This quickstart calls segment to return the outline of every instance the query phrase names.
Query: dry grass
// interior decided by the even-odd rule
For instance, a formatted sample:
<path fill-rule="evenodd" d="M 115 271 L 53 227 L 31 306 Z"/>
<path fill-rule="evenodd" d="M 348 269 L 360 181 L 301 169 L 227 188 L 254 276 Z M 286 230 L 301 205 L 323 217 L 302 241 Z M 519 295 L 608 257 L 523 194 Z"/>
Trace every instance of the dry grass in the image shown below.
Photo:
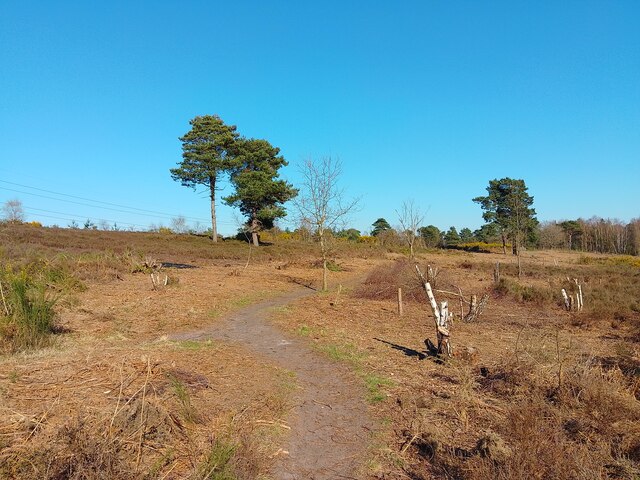
<path fill-rule="evenodd" d="M 422 256 L 419 264 L 439 268 L 438 290 L 492 295 L 483 315 L 476 323 L 454 322 L 452 342 L 457 356 L 443 364 L 426 354 L 423 339 L 434 340 L 433 321 L 411 263 L 372 247 L 338 246 L 332 281 L 344 288 L 309 298 L 274 312 L 274 321 L 305 338 L 319 350 L 357 370 L 368 391 L 371 411 L 380 425 L 364 478 L 385 479 L 637 478 L 640 473 L 640 307 L 640 272 L 634 262 L 567 252 L 528 252 L 523 256 L 524 276 L 517 280 L 515 260 L 509 256 L 443 251 Z M 248 268 L 244 268 L 248 245 L 230 241 L 213 246 L 203 237 L 43 229 L 21 226 L 0 229 L 0 260 L 37 277 L 53 293 L 65 295 L 54 309 L 67 333 L 57 336 L 52 347 L 0 357 L 0 478 L 230 478 L 255 479 L 265 475 L 282 439 L 294 378 L 240 349 L 213 342 L 168 342 L 166 334 L 207 327 L 234 310 L 295 287 L 319 284 L 320 270 L 315 267 L 312 246 L 290 242 L 257 249 Z M 586 306 L 584 313 L 568 313 L 561 308 L 560 289 L 571 284 L 567 277 L 582 281 Z M 176 266 L 162 268 L 174 281 L 166 287 L 153 290 L 145 257 Z M 396 288 L 404 288 L 405 316 L 397 316 Z M 437 300 L 448 299 L 456 315 L 460 306 L 456 296 L 436 291 Z M 501 261 L 502 284 L 493 285 L 494 262 Z M 355 257 L 396 258 L 400 261 L 349 259 Z M 364 284 L 351 290 L 354 279 L 367 277 Z"/>
<path fill-rule="evenodd" d="M 103 277 L 112 279 L 119 274 L 131 272 L 145 256 L 151 255 L 162 262 L 188 264 L 199 264 L 212 261 L 246 261 L 249 256 L 250 247 L 247 243 L 235 240 L 226 240 L 213 244 L 206 236 L 167 234 L 139 232 L 97 231 L 80 229 L 40 228 L 27 225 L 0 223 L 0 257 L 10 262 L 32 263 L 43 260 L 65 264 L 72 268 L 80 277 L 94 280 Z M 318 247 L 310 242 L 288 240 L 251 249 L 251 263 L 277 262 L 308 265 L 318 258 Z M 337 259 L 360 258 L 375 258 L 384 255 L 385 250 L 376 245 L 347 242 L 335 242 L 332 249 L 333 256 Z"/>
<path fill-rule="evenodd" d="M 556 478 L 560 479 L 635 478 L 640 474 L 640 375 L 639 347 L 633 330 L 640 320 L 630 309 L 625 320 L 612 323 L 596 317 L 598 300 L 597 279 L 609 279 L 627 300 L 637 293 L 636 273 L 626 265 L 583 265 L 575 255 L 535 253 L 525 258 L 525 277 L 518 282 L 516 266 L 509 257 L 484 255 L 432 255 L 419 261 L 441 268 L 439 289 L 452 290 L 459 285 L 465 294 L 491 292 L 490 302 L 478 323 L 454 323 L 453 340 L 457 357 L 442 365 L 429 356 L 422 341 L 425 337 L 435 338 L 430 310 L 418 293 L 405 306 L 405 316 L 397 315 L 396 296 L 398 285 L 410 292 L 411 266 L 403 261 L 383 264 L 374 269 L 362 285 L 337 305 L 328 298 L 311 298 L 275 317 L 278 324 L 304 335 L 322 350 L 332 345 L 345 346 L 359 355 L 360 368 L 393 382 L 379 387 L 385 400 L 372 405 L 375 416 L 381 420 L 380 443 L 371 453 L 369 477 L 385 479 L 495 479 Z M 567 276 L 581 278 L 588 308 L 580 314 L 565 312 L 558 297 Z M 493 286 L 493 267 L 497 258 L 501 261 L 503 284 Z M 448 299 L 457 313 L 457 297 L 436 293 L 439 300 Z M 603 293 L 602 300 L 609 307 L 621 297 L 607 300 Z"/>
<path fill-rule="evenodd" d="M 3 397 L 0 431 L 3 444 L 0 455 L 0 478 L 94 479 L 111 478 L 159 478 L 172 472 L 173 478 L 255 478 L 266 472 L 280 432 L 273 427 L 286 412 L 291 379 L 287 373 L 261 364 L 240 350 L 209 342 L 160 343 L 140 348 L 105 347 L 100 344 L 74 352 L 80 359 L 73 361 L 63 352 L 43 352 L 40 357 L 17 357 L 2 363 L 11 374 L 0 376 L 0 387 Z M 211 457 L 230 447 L 224 465 L 211 466 Z M 244 373 L 249 370 L 253 373 L 249 379 Z"/>

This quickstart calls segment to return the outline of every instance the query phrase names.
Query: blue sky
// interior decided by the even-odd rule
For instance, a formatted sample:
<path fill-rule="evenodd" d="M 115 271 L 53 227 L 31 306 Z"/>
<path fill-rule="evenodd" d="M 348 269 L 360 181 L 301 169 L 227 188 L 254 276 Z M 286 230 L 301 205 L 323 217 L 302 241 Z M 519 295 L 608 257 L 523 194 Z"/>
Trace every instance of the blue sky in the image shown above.
<path fill-rule="evenodd" d="M 207 197 L 172 182 L 168 171 L 182 158 L 179 137 L 189 129 L 189 118 L 204 114 L 217 114 L 247 137 L 265 138 L 280 148 L 290 163 L 281 174 L 295 184 L 299 177 L 298 166 L 305 157 L 339 156 L 345 169 L 341 181 L 348 195 L 361 197 L 361 209 L 352 216 L 350 224 L 364 232 L 379 216 L 397 224 L 396 211 L 404 200 L 413 199 L 426 214 L 424 224 L 477 228 L 482 224 L 481 209 L 470 200 L 484 193 L 489 180 L 507 176 L 526 180 L 540 220 L 601 216 L 627 220 L 640 216 L 640 3 L 635 1 L 499 2 L 258 1 L 216 2 L 51 2 L 5 1 L 0 4 L 0 203 L 17 197 L 25 204 L 29 219 L 66 226 L 72 218 L 117 221 L 120 226 L 169 223 L 172 216 L 183 215 L 206 224 L 209 214 Z M 234 210 L 221 206 L 219 230 L 227 234 L 236 230 Z M 89 200 L 145 210 L 135 211 Z"/>

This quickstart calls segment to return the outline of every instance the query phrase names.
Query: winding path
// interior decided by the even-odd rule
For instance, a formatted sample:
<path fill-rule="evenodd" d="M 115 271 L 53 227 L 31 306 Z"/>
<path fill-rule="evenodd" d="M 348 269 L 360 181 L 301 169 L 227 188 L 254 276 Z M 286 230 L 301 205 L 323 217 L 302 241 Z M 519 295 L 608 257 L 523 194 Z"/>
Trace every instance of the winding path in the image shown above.
<path fill-rule="evenodd" d="M 367 408 L 361 386 L 356 378 L 343 366 L 331 361 L 307 346 L 302 339 L 288 336 L 267 322 L 266 318 L 271 308 L 284 305 L 313 293 L 309 290 L 299 290 L 248 307 L 231 315 L 220 324 L 206 329 L 172 336 L 173 340 L 200 339 L 217 339 L 241 344 L 279 366 L 294 372 L 300 388 L 290 419 L 291 432 L 286 449 L 288 455 L 279 456 L 272 473 L 275 480 L 310 480 L 357 479 L 357 470 L 366 453 L 371 425 L 367 413 Z"/>

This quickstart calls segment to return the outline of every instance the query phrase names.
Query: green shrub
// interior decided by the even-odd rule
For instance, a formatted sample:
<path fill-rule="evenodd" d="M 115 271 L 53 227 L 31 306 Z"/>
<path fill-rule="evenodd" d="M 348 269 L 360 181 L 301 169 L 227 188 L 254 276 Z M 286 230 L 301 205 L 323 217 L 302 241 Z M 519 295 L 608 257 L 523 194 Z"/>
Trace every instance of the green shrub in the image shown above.
<path fill-rule="evenodd" d="M 195 473 L 189 478 L 200 480 L 235 480 L 236 476 L 233 471 L 233 458 L 237 449 L 237 445 L 221 439 L 215 439 L 206 455 L 197 467 Z"/>
<path fill-rule="evenodd" d="M 6 268 L 0 275 L 3 296 L 2 317 L 0 317 L 0 336 L 10 351 L 22 350 L 46 345 L 49 335 L 55 331 L 55 317 L 54 306 L 57 300 L 49 295 L 44 283 L 27 274 L 27 272 L 14 273 Z"/>
<path fill-rule="evenodd" d="M 447 248 L 450 249 L 462 250 L 472 252 L 489 253 L 502 251 L 502 244 L 497 243 L 475 242 L 467 242 L 453 245 L 448 245 Z M 507 244 L 507 248 L 510 248 L 511 246 Z"/>
<path fill-rule="evenodd" d="M 552 302 L 554 298 L 552 290 L 529 285 L 523 285 L 516 281 L 504 277 L 500 279 L 500 281 L 494 288 L 495 292 L 500 295 L 506 296 L 507 295 L 511 297 L 515 300 L 521 303 L 529 303 L 544 304 Z"/>

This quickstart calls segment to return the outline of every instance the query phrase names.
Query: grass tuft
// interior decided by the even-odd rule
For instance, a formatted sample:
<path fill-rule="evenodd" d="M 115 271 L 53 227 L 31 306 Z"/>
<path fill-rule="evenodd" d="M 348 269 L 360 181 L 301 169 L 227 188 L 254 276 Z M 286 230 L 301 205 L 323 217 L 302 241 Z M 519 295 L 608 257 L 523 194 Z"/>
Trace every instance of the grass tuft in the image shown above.
<path fill-rule="evenodd" d="M 190 478 L 193 480 L 236 480 L 236 476 L 233 472 L 232 460 L 237 449 L 237 445 L 217 438 L 212 441 L 212 444 L 202 460 L 197 467 L 195 472 Z"/>
<path fill-rule="evenodd" d="M 0 275 L 0 281 L 3 293 L 0 322 L 0 335 L 5 344 L 5 348 L 11 351 L 18 351 L 45 346 L 48 342 L 50 334 L 55 332 L 55 315 L 54 306 L 57 300 L 48 294 L 45 284 L 28 275 L 25 271 L 14 273 L 6 268 Z"/>

